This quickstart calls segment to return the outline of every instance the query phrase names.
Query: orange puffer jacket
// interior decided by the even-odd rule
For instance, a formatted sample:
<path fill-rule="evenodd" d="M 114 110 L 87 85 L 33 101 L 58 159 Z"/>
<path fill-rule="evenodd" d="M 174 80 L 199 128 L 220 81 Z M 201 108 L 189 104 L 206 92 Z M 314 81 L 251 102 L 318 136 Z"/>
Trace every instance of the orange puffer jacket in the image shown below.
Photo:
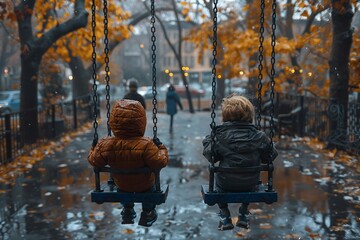
<path fill-rule="evenodd" d="M 91 165 L 97 167 L 103 167 L 107 165 L 115 169 L 132 169 L 147 166 L 153 168 L 162 168 L 166 166 L 168 162 L 168 151 L 164 145 L 156 146 L 150 137 L 144 137 L 146 125 L 146 114 L 144 109 L 138 101 L 121 99 L 116 102 L 112 109 L 109 121 L 110 127 L 115 136 L 101 138 L 95 147 L 91 149 L 88 156 L 88 160 Z M 142 192 L 147 190 L 154 185 L 155 178 L 153 173 L 145 173 L 147 174 L 121 175 L 114 174 L 114 179 L 115 183 L 119 189 L 129 192 Z"/>

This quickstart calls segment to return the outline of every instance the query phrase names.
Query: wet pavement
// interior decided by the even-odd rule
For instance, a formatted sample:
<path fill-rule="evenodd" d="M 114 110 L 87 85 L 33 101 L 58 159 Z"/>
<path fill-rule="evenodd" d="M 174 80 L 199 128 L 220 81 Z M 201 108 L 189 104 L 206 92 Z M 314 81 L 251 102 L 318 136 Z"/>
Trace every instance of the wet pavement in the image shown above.
<path fill-rule="evenodd" d="M 304 143 L 304 139 L 284 138 L 280 140 L 276 139 L 279 155 L 275 162 L 274 187 L 278 193 L 278 202 L 268 205 L 264 203 L 250 203 L 251 221 L 249 230 L 237 228 L 227 231 L 218 231 L 218 206 L 208 206 L 203 203 L 200 191 L 200 185 L 208 183 L 208 164 L 202 155 L 202 139 L 210 130 L 210 112 L 197 112 L 193 114 L 186 112 L 179 112 L 175 117 L 175 128 L 173 133 L 169 134 L 169 117 L 162 113 L 158 113 L 158 136 L 162 142 L 168 146 L 171 158 L 168 167 L 161 172 L 161 181 L 170 185 L 170 191 L 166 202 L 156 208 L 160 216 L 151 228 L 137 226 L 138 216 L 134 225 L 121 225 L 121 206 L 117 203 L 106 203 L 99 205 L 90 201 L 90 193 L 94 186 L 94 174 L 86 159 L 93 135 L 92 129 L 72 137 L 66 147 L 49 155 L 43 160 L 35 163 L 9 184 L 0 183 L 0 239 L 7 239 L 169 239 L 173 240 L 188 239 L 349 239 L 360 239 L 360 204 L 359 175 L 354 166 L 360 163 L 352 156 L 332 156 L 332 152 L 316 149 L 317 143 L 313 142 L 311 148 Z M 237 219 L 236 213 L 239 205 L 233 203 L 230 207 L 234 224 Z M 148 113 L 149 122 L 146 135 L 152 136 L 151 109 Z M 101 137 L 107 135 L 103 122 L 98 132 Z M 136 204 L 135 208 L 139 217 L 141 208 L 140 204 Z"/>

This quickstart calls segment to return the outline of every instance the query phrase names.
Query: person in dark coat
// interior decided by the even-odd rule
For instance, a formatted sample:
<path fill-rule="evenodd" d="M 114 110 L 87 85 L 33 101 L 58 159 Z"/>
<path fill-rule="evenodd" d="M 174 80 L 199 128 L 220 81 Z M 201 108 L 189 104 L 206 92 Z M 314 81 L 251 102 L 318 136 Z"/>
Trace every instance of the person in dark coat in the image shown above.
<path fill-rule="evenodd" d="M 177 107 L 178 105 L 180 109 L 183 110 L 183 107 L 181 103 L 179 95 L 177 94 L 174 86 L 172 85 L 170 85 L 166 96 L 166 111 L 169 116 L 170 114 L 170 132 L 172 132 L 173 128 L 173 122 L 174 116 L 177 112 Z"/>
<path fill-rule="evenodd" d="M 144 97 L 137 92 L 138 86 L 138 81 L 136 79 L 132 79 L 130 80 L 129 81 L 129 90 L 130 90 L 123 98 L 123 99 L 127 99 L 139 101 L 146 111 L 146 103 Z"/>
<path fill-rule="evenodd" d="M 254 107 L 248 99 L 242 96 L 232 95 L 223 99 L 222 106 L 222 113 L 223 123 L 215 127 L 215 135 L 213 148 L 213 153 L 211 149 L 211 135 L 208 135 L 203 141 L 203 154 L 208 161 L 212 161 L 212 153 L 214 157 L 215 162 L 219 162 L 219 167 L 247 167 L 258 166 L 262 163 L 266 163 L 275 159 L 278 154 L 276 149 L 264 132 L 257 129 L 255 125 L 252 123 L 255 116 Z M 234 173 L 220 172 L 215 174 L 215 187 L 217 192 L 247 192 L 256 191 L 260 178 L 260 173 Z M 230 212 L 226 203 L 219 203 L 220 213 L 219 230 L 226 230 L 233 229 Z M 238 220 L 235 226 L 248 228 L 249 216 L 248 203 L 243 203 L 239 209 Z"/>

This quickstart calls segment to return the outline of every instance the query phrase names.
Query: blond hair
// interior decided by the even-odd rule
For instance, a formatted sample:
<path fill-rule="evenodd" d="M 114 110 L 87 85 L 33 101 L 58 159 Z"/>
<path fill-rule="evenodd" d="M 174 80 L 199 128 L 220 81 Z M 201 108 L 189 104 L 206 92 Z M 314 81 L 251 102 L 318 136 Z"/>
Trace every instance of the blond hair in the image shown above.
<path fill-rule="evenodd" d="M 252 123 L 255 113 L 254 107 L 252 103 L 245 97 L 237 95 L 230 95 L 230 96 L 223 99 L 222 104 L 222 113 L 223 121 L 237 121 L 247 123 Z"/>

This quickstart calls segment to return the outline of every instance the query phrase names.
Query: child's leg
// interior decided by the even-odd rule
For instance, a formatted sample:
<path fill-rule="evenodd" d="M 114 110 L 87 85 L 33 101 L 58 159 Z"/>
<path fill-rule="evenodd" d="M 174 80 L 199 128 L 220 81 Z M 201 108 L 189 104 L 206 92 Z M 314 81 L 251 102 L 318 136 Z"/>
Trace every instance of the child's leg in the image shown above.
<path fill-rule="evenodd" d="M 170 132 L 172 132 L 173 128 L 173 122 L 174 116 L 172 113 L 170 116 Z"/>
<path fill-rule="evenodd" d="M 248 208 L 249 204 L 250 203 L 242 203 L 241 207 L 239 209 L 239 214 L 249 214 Z"/>
<path fill-rule="evenodd" d="M 156 205 L 151 203 L 142 203 L 142 211 L 140 219 L 138 224 L 144 226 L 149 227 L 156 221 L 158 216 L 155 207 L 156 209 Z M 154 186 L 149 190 L 145 192 L 153 192 L 157 189 L 154 188 L 156 187 Z"/>
<path fill-rule="evenodd" d="M 234 228 L 233 224 L 232 223 L 231 216 L 230 212 L 228 208 L 228 204 L 224 203 L 218 203 L 218 205 L 220 209 L 219 215 L 220 219 L 218 227 L 219 230 L 229 230 Z"/>
<path fill-rule="evenodd" d="M 242 203 L 241 207 L 239 209 L 238 222 L 237 220 L 236 226 L 241 227 L 248 229 L 249 227 L 249 217 L 250 213 L 248 209 L 249 203 Z"/>
<path fill-rule="evenodd" d="M 133 224 L 134 222 L 134 218 L 136 218 L 136 213 L 133 208 L 134 208 L 134 203 L 123 203 L 123 209 L 121 213 L 122 219 L 122 224 Z"/>

